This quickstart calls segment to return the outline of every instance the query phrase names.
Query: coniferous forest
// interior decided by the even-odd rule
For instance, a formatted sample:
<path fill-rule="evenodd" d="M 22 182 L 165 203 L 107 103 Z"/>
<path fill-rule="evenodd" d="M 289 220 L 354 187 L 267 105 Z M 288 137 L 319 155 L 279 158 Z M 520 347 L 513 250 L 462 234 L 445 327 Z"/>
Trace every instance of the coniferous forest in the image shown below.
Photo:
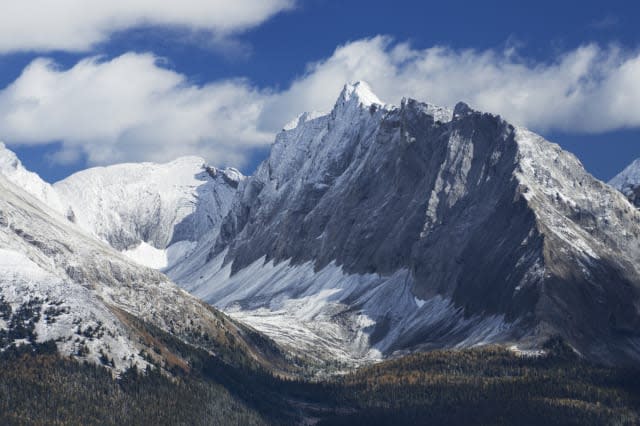
<path fill-rule="evenodd" d="M 414 354 L 362 368 L 349 374 L 322 379 L 281 378 L 252 367 L 232 366 L 194 348 L 189 354 L 190 371 L 170 375 L 159 367 L 145 371 L 131 369 L 115 379 L 108 368 L 59 357 L 53 344 L 8 349 L 3 353 L 0 365 L 0 424 L 18 424 L 183 424 L 187 425 L 230 424 L 246 425 L 257 424 L 404 424 L 577 425 L 602 424 L 631 425 L 640 423 L 640 372 L 595 365 L 582 360 L 559 340 L 548 343 L 548 355 L 539 357 L 522 357 L 498 347 Z"/>

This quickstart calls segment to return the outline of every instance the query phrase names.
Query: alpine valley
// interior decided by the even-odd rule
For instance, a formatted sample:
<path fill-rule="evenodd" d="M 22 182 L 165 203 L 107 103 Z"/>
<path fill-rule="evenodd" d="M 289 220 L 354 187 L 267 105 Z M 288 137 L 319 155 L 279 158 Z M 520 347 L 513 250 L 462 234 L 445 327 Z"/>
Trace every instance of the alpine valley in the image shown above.
<path fill-rule="evenodd" d="M 84 170 L 52 185 L 25 169 L 14 153 L 0 144 L 0 423 L 5 424 L 424 424 L 640 424 L 640 159 L 606 185 L 589 174 L 575 156 L 530 131 L 459 102 L 452 110 L 407 98 L 398 105 L 384 105 L 364 82 L 345 85 L 330 113 L 305 113 L 283 128 L 257 172 L 247 178 L 234 168 L 218 169 L 199 157 L 184 157 L 166 164 L 123 164 Z"/>

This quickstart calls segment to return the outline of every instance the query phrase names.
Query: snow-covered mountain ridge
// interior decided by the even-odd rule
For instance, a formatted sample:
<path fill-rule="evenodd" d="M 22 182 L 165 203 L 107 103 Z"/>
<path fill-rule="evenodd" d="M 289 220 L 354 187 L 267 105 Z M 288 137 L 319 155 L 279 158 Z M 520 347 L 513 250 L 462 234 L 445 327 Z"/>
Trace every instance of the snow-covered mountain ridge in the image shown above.
<path fill-rule="evenodd" d="M 184 157 L 166 164 L 143 163 L 137 164 L 122 164 L 106 167 L 91 168 L 77 173 L 53 185 L 56 192 L 73 207 L 76 223 L 84 229 L 102 239 L 140 263 L 160 269 L 171 265 L 188 253 L 201 236 L 215 230 L 228 210 L 237 186 L 245 178 L 238 170 L 230 168 L 220 170 L 206 165 L 205 160 L 199 157 Z"/>
<path fill-rule="evenodd" d="M 41 179 L 37 174 L 30 171 L 25 168 L 14 152 L 8 149 L 4 143 L 0 142 L 0 173 L 7 179 L 48 206 L 54 211 L 60 214 L 64 214 L 71 213 L 67 204 L 53 188 L 51 185 Z"/>
<path fill-rule="evenodd" d="M 287 345 L 304 344 L 323 352 L 355 359 L 377 357 L 414 349 L 466 346 L 494 342 L 514 342 L 535 347 L 551 335 L 560 335 L 587 357 L 616 363 L 640 359 L 640 215 L 619 192 L 589 175 L 575 157 L 525 129 L 516 128 L 495 115 L 478 112 L 460 102 L 453 111 L 405 98 L 400 106 L 383 105 L 361 85 L 347 85 L 329 115 L 305 116 L 279 133 L 268 157 L 253 176 L 242 182 L 229 214 L 224 218 L 219 235 L 206 238 L 184 262 L 166 271 L 174 280 L 198 296 L 244 320 Z"/>
<path fill-rule="evenodd" d="M 96 167 L 81 171 L 53 185 L 45 182 L 36 174 L 27 170 L 16 156 L 2 144 L 0 148 L 0 171 L 5 177 L 90 234 L 107 243 L 140 264 L 158 269 L 166 268 L 177 262 L 189 253 L 201 236 L 215 230 L 228 211 L 237 186 L 245 177 L 234 168 L 219 169 L 207 165 L 205 160 L 199 157 L 183 157 L 165 164 L 145 163 L 120 164 L 106 167 Z"/>

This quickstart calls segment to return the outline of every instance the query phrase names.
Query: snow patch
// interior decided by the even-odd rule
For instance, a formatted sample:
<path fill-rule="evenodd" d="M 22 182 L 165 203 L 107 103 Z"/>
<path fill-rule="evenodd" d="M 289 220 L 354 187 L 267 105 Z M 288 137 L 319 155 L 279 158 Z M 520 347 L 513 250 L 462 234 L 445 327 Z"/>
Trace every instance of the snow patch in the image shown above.
<path fill-rule="evenodd" d="M 544 350 L 540 349 L 524 349 L 520 348 L 516 345 L 511 345 L 508 349 L 517 355 L 521 357 L 528 358 L 536 358 L 544 356 L 548 353 Z"/>
<path fill-rule="evenodd" d="M 182 260 L 192 252 L 198 242 L 190 241 L 180 241 L 164 249 L 159 249 L 145 242 L 141 242 L 137 247 L 121 252 L 128 258 L 141 265 L 155 269 L 162 270 L 171 267 Z"/>

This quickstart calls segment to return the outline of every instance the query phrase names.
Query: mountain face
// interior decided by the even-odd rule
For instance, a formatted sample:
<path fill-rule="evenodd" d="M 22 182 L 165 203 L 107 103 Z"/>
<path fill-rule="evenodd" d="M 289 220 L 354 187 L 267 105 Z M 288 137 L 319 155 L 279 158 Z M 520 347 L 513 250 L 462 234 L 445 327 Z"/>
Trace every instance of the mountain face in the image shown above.
<path fill-rule="evenodd" d="M 260 337 L 182 290 L 161 273 L 134 263 L 107 245 L 87 233 L 24 189 L 32 191 L 46 199 L 56 196 L 36 175 L 24 173 L 14 162 L 15 156 L 5 150 L 0 155 L 3 171 L 0 175 L 0 350 L 15 345 L 55 344 L 61 354 L 106 365 L 119 373 L 134 365 L 143 368 L 151 363 L 166 368 L 188 368 L 187 363 L 158 340 L 150 330 L 170 335 L 188 345 L 208 351 L 224 360 L 261 365 L 268 363 L 269 351 L 255 349 Z M 9 164 L 10 180 L 4 174 Z M 269 347 L 259 340 L 262 348 Z"/>
<path fill-rule="evenodd" d="M 279 134 L 268 157 L 253 176 L 241 182 L 229 213 L 223 220 L 219 231 L 203 239 L 187 259 L 166 271 L 174 280 L 193 293 L 287 345 L 302 347 L 319 357 L 339 357 L 350 360 L 377 358 L 410 350 L 440 347 L 464 347 L 493 342 L 535 347 L 550 336 L 560 335 L 586 357 L 607 362 L 634 362 L 640 357 L 640 213 L 617 191 L 589 175 L 575 157 L 525 129 L 515 127 L 494 115 L 478 112 L 460 102 L 453 111 L 405 98 L 399 107 L 383 105 L 364 83 L 346 86 L 331 112 L 323 116 L 303 115 Z"/>
<path fill-rule="evenodd" d="M 637 159 L 609 182 L 609 184 L 623 193 L 636 207 L 640 207 L 640 159 Z"/>

